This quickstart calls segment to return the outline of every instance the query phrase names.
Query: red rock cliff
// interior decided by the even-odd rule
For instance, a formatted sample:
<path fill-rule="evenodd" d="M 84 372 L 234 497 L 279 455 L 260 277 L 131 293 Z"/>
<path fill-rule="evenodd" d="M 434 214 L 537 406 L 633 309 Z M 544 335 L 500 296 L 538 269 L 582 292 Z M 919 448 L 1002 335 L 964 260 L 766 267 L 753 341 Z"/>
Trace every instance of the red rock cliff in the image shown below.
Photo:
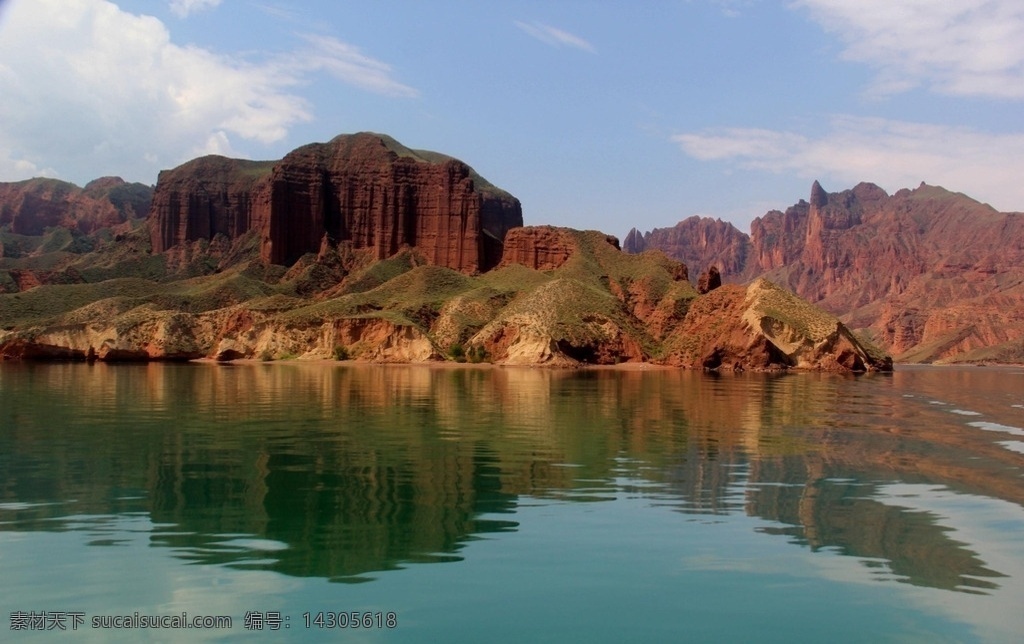
<path fill-rule="evenodd" d="M 233 239 L 246 233 L 253 226 L 252 209 L 254 197 L 263 187 L 273 167 L 273 162 L 259 162 L 240 160 L 211 155 L 193 160 L 174 169 L 160 172 L 150 214 L 150 231 L 154 253 L 161 253 L 183 242 L 205 239 L 221 234 Z"/>
<path fill-rule="evenodd" d="M 413 246 L 432 263 L 469 273 L 490 269 L 500 261 L 502 240 L 509 229 L 522 225 L 520 201 L 487 183 L 463 162 L 437 153 L 410 150 L 387 136 L 362 133 L 340 136 L 327 143 L 306 145 L 295 150 L 273 166 L 207 156 L 160 175 L 151 216 L 154 252 L 159 252 L 186 241 L 210 237 L 219 232 L 234 238 L 253 228 L 259 230 L 262 258 L 270 263 L 290 265 L 305 253 L 319 251 L 325 236 L 330 243 L 348 242 L 355 248 L 371 248 L 378 259 L 389 257 L 404 246 Z"/>
<path fill-rule="evenodd" d="M 1017 352 L 1015 360 L 1024 354 L 1019 344 L 1024 337 L 1024 214 L 1001 213 L 962 194 L 923 184 L 913 190 L 902 190 L 891 196 L 874 184 L 864 183 L 840 193 L 828 193 L 815 181 L 808 201 L 801 201 L 783 212 L 774 210 L 752 221 L 747 247 L 722 240 L 712 245 L 696 225 L 656 230 L 643 236 L 647 248 L 656 248 L 692 264 L 695 256 L 717 256 L 729 261 L 743 282 L 763 274 L 838 316 L 855 329 L 865 329 L 891 351 L 908 360 L 941 360 L 969 354 L 984 360 Z M 723 278 L 734 277 L 723 269 Z"/>

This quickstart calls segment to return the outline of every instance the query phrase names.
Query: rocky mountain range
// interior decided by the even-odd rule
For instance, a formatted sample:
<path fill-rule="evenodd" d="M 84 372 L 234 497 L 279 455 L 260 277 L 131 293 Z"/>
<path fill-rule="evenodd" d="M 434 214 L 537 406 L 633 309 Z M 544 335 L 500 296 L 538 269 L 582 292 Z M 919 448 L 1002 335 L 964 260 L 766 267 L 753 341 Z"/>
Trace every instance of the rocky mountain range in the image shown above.
<path fill-rule="evenodd" d="M 783 211 L 772 211 L 752 222 L 749 236 L 720 220 L 692 217 L 674 226 L 642 233 L 632 229 L 625 239 L 624 250 L 634 253 L 656 248 L 692 267 L 717 266 L 725 282 L 745 283 L 765 277 L 825 309 L 896 356 L 897 360 L 911 362 L 1024 362 L 1024 213 L 1002 213 L 965 195 L 922 183 L 918 188 L 900 190 L 891 196 L 874 184 L 862 183 L 844 192 L 828 193 L 815 181 L 809 197 Z"/>
<path fill-rule="evenodd" d="M 817 369 L 857 371 L 890 369 L 891 359 L 853 334 L 833 316 L 764 279 L 744 287 L 725 284 L 709 271 L 697 292 L 689 283 L 687 266 L 657 251 L 623 254 L 616 238 L 603 233 L 542 226 L 523 227 L 520 201 L 490 184 L 463 162 L 438 153 L 408 149 L 385 135 L 360 133 L 302 147 L 271 163 L 206 156 L 162 173 L 151 196 L 114 179 L 82 189 L 64 185 L 48 202 L 31 183 L 3 185 L 0 194 L 37 195 L 4 205 L 0 242 L 8 250 L 0 260 L 0 354 L 3 358 L 130 360 L 349 358 L 382 362 L 411 362 L 453 359 L 513 364 L 567 366 L 645 362 L 697 369 Z M 108 191 L 96 207 L 78 207 L 100 189 Z M 127 191 L 140 199 L 129 202 L 118 196 Z"/>

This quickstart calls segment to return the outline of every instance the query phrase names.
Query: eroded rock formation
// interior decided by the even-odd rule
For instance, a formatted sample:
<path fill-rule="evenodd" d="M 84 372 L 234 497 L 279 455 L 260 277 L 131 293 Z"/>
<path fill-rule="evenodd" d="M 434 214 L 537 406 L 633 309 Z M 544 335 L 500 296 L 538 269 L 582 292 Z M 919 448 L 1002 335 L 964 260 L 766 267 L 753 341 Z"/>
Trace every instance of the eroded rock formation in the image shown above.
<path fill-rule="evenodd" d="M 162 253 L 173 247 L 196 240 L 210 240 L 218 234 L 234 239 L 244 234 L 253 227 L 253 207 L 258 194 L 262 197 L 273 166 L 272 162 L 258 162 L 234 159 L 213 155 L 195 159 L 175 168 L 160 173 L 153 199 L 150 217 L 152 248 L 154 253 Z"/>
<path fill-rule="evenodd" d="M 892 370 L 892 359 L 862 344 L 839 320 L 764 279 L 758 279 L 749 286 L 726 285 L 694 301 L 676 332 L 678 347 L 669 352 L 666 363 L 690 368 L 748 370 L 796 368 L 844 371 Z"/>
<path fill-rule="evenodd" d="M 240 359 L 292 357 L 329 358 L 335 346 L 354 346 L 359 348 L 361 359 L 381 363 L 409 363 L 441 359 L 441 354 L 423 331 L 411 325 L 403 325 L 380 318 L 354 318 L 297 325 L 278 320 L 265 312 L 250 312 L 239 306 L 197 315 L 176 312 L 154 311 L 145 320 L 137 316 L 131 321 L 114 318 L 90 324 L 84 323 L 27 334 L 0 334 L 0 359 L 55 360 L 97 360 L 113 362 L 179 361 L 207 358 L 223 361 Z M 249 324 L 242 328 L 231 328 L 240 316 L 248 318 Z"/>
<path fill-rule="evenodd" d="M 644 233 L 632 228 L 623 245 L 623 250 L 630 253 L 638 253 L 648 249 L 660 250 L 691 267 L 716 266 L 728 281 L 736 282 L 742 279 L 748 257 L 752 251 L 749 238 L 730 223 L 715 219 L 694 216 L 680 222 L 673 227 L 657 229 Z"/>
<path fill-rule="evenodd" d="M 570 366 L 654 362 L 709 369 L 831 369 L 856 371 L 886 368 L 832 317 L 764 282 L 746 290 L 721 288 L 717 269 L 707 271 L 694 291 L 686 265 L 644 245 L 635 230 L 627 241 L 639 254 L 622 253 L 617 239 L 602 232 L 542 226 L 523 228 L 519 202 L 486 182 L 462 162 L 435 153 L 409 150 L 388 137 L 361 133 L 299 148 L 278 162 L 253 162 L 206 156 L 161 174 L 147 226 L 135 219 L 139 193 L 117 179 L 97 180 L 83 190 L 44 180 L 19 187 L 20 207 L 6 210 L 0 245 L 0 358 L 126 361 L 211 359 L 220 360 L 348 357 L 374 362 L 416 362 L 458 357 L 507 364 Z M 814 239 L 854 223 L 831 211 L 831 197 L 817 188 L 812 200 Z M 95 212 L 75 208 L 91 199 L 104 205 Z M 721 232 L 710 226 L 709 241 Z"/>
<path fill-rule="evenodd" d="M 297 149 L 275 163 L 241 161 L 207 156 L 160 175 L 151 216 L 154 253 L 191 241 L 210 238 L 219 233 L 234 239 L 251 229 L 259 231 L 261 256 L 269 263 L 290 265 L 307 253 L 318 253 L 325 243 L 372 250 L 377 260 L 389 257 L 403 247 L 413 247 L 431 263 L 468 273 L 490 269 L 500 261 L 502 241 L 509 229 L 523 225 L 519 200 L 487 183 L 465 163 L 437 153 L 411 150 L 383 135 L 364 133 L 340 136 L 327 143 L 307 145 Z"/>
<path fill-rule="evenodd" d="M 622 248 L 625 252 L 633 254 L 638 254 L 645 251 L 647 247 L 646 241 L 644 235 L 634 227 L 629 232 L 625 238 Z"/>
<path fill-rule="evenodd" d="M 719 271 L 715 266 L 711 266 L 702 274 L 698 280 L 697 289 L 698 293 L 703 295 L 721 286 L 722 282 Z"/>
<path fill-rule="evenodd" d="M 749 238 L 730 225 L 706 219 L 695 223 L 692 218 L 671 229 L 658 229 L 643 236 L 647 247 L 663 249 L 668 255 L 691 262 L 693 257 L 722 257 L 724 281 L 745 282 L 763 275 L 838 316 L 853 328 L 865 332 L 904 361 L 984 360 L 1019 360 L 1024 354 L 1024 214 L 999 212 L 962 194 L 923 184 L 913 190 L 902 190 L 891 196 L 874 184 L 864 183 L 840 193 L 828 193 L 815 181 L 808 200 L 753 220 Z M 707 227 L 731 229 L 712 236 L 700 233 Z"/>
<path fill-rule="evenodd" d="M 543 271 L 556 269 L 563 265 L 572 255 L 579 251 L 578 232 L 571 229 L 551 226 L 530 226 L 511 230 L 505 239 L 502 257 L 500 265 L 505 266 L 516 264 Z M 606 235 L 604 241 L 618 250 L 619 242 L 614 236 Z"/>

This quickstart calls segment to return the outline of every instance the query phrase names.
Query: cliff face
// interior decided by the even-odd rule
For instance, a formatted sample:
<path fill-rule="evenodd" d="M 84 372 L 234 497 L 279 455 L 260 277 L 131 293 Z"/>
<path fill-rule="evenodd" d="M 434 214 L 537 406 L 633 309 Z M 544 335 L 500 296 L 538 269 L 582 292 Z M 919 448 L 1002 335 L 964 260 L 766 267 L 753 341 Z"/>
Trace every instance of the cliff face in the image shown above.
<path fill-rule="evenodd" d="M 708 246 L 692 224 L 688 235 L 675 235 L 669 244 L 663 228 L 644 235 L 648 247 L 661 248 L 678 259 L 700 252 L 721 256 L 725 281 L 748 281 L 762 274 L 838 316 L 853 328 L 863 330 L 902 359 L 916 361 L 1017 359 L 1024 336 L 1024 214 L 999 212 L 964 195 L 923 184 L 914 190 L 902 190 L 891 196 L 875 185 L 864 183 L 840 193 L 828 193 L 815 181 L 809 201 L 801 201 L 783 212 L 773 211 L 753 221 L 746 249 L 724 242 Z"/>
<path fill-rule="evenodd" d="M 388 258 L 404 246 L 414 247 L 431 263 L 468 273 L 487 270 L 501 261 L 501 243 L 507 230 L 522 225 L 521 207 L 517 199 L 487 183 L 463 162 L 432 152 L 412 151 L 386 136 L 365 133 L 339 136 L 327 143 L 302 146 L 277 163 L 254 163 L 207 156 L 160 175 L 151 217 L 154 252 L 160 252 L 188 241 L 210 238 L 220 232 L 233 239 L 253 228 L 259 232 L 262 258 L 269 263 L 291 265 L 305 253 L 320 251 L 325 240 L 331 245 L 346 243 L 356 249 L 371 249 L 376 259 Z"/>
<path fill-rule="evenodd" d="M 141 184 L 130 184 L 117 177 L 106 177 L 89 183 L 85 188 L 54 179 L 35 179 L 11 183 L 0 183 L 0 226 L 10 226 L 11 232 L 19 235 L 38 236 L 47 228 L 62 227 L 88 234 L 102 228 L 111 227 L 131 219 L 144 217 L 149 209 L 153 189 Z"/>
<path fill-rule="evenodd" d="M 151 239 L 154 253 L 161 253 L 185 242 L 212 238 L 218 234 L 226 235 L 229 239 L 237 238 L 253 227 L 253 205 L 256 195 L 265 188 L 265 183 L 273 167 L 273 162 L 257 162 L 231 159 L 219 156 L 206 156 L 160 173 L 150 213 Z"/>

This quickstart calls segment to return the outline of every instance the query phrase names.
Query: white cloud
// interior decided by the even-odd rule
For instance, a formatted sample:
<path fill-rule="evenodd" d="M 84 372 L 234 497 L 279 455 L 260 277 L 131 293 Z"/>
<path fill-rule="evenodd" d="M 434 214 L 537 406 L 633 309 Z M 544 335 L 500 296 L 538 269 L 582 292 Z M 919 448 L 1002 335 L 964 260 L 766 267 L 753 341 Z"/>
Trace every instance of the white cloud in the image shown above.
<path fill-rule="evenodd" d="M 276 19 L 293 23 L 297 23 L 301 21 L 300 14 L 292 5 L 284 6 L 277 4 L 256 3 L 254 6 L 268 15 Z"/>
<path fill-rule="evenodd" d="M 891 192 L 903 187 L 915 187 L 922 181 L 965 193 L 1004 211 L 1024 211 L 1024 184 L 1019 180 L 1024 174 L 1024 134 L 994 134 L 967 128 L 838 115 L 832 119 L 829 131 L 817 138 L 791 132 L 748 128 L 727 128 L 675 135 L 671 137 L 687 154 L 699 160 L 728 162 L 742 168 L 797 175 L 807 179 L 818 178 L 847 187 L 861 181 L 871 181 Z"/>
<path fill-rule="evenodd" d="M 390 67 L 337 40 L 311 36 L 302 51 L 265 56 L 263 62 L 254 62 L 258 54 L 245 58 L 218 54 L 199 47 L 174 44 L 166 26 L 156 18 L 126 13 L 107 0 L 23 0 L 6 5 L 0 37 L 0 180 L 23 178 L 25 173 L 58 170 L 60 176 L 80 183 L 103 174 L 119 174 L 130 180 L 153 181 L 158 171 L 207 152 L 231 153 L 242 140 L 265 145 L 283 140 L 292 126 L 312 118 L 311 106 L 296 90 L 318 72 L 327 72 L 340 81 L 361 89 L 391 96 L 414 96 L 416 91 L 393 80 Z"/>
<path fill-rule="evenodd" d="M 516 26 L 532 37 L 549 45 L 557 47 L 566 46 L 578 49 L 589 53 L 596 54 L 596 49 L 591 43 L 580 37 L 555 27 L 538 22 L 526 23 L 519 21 L 513 21 Z"/>
<path fill-rule="evenodd" d="M 884 95 L 900 92 L 916 86 L 923 86 L 949 95 L 1024 99 L 1024 3 L 1017 0 L 808 0 L 795 0 L 790 6 L 807 9 L 812 18 L 843 41 L 845 48 L 842 55 L 847 60 L 869 64 L 879 71 L 872 93 Z"/>
<path fill-rule="evenodd" d="M 58 177 L 57 172 L 52 168 L 41 168 L 31 161 L 24 158 L 14 158 L 16 155 L 2 149 L 0 149 L 0 176 L 6 177 L 11 181 L 18 181 L 36 177 Z"/>
<path fill-rule="evenodd" d="M 219 5 L 222 0 L 171 0 L 170 5 L 171 12 L 181 18 L 184 18 L 195 12 L 213 8 Z"/>
<path fill-rule="evenodd" d="M 326 71 L 342 81 L 378 94 L 400 97 L 414 97 L 418 95 L 418 91 L 393 79 L 391 66 L 365 55 L 356 47 L 331 37 L 316 35 L 305 35 L 305 40 L 310 44 L 311 48 L 292 57 L 292 63 L 298 69 L 307 71 L 320 70 Z"/>
<path fill-rule="evenodd" d="M 712 0 L 714 4 L 718 6 L 723 16 L 729 18 L 737 18 L 743 14 L 743 10 L 748 8 L 757 0 Z"/>

